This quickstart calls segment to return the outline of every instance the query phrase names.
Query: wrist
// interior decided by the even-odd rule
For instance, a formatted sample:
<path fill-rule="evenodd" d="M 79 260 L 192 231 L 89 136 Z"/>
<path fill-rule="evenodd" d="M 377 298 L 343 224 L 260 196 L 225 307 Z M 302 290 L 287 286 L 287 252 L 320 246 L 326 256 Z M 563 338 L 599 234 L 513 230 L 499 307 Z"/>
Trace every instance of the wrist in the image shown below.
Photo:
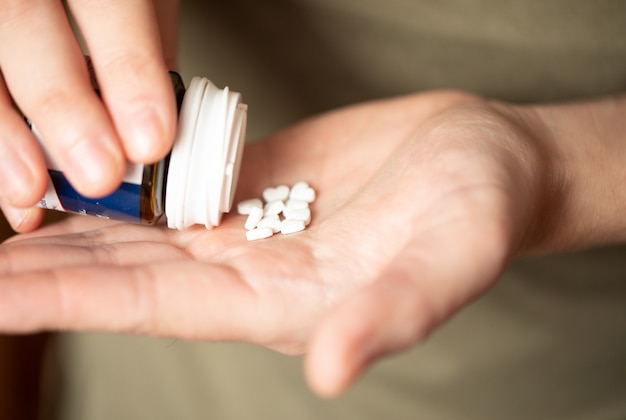
<path fill-rule="evenodd" d="M 544 173 L 538 175 L 541 179 L 539 201 L 534 210 L 528 239 L 520 253 L 540 253 L 574 250 L 625 242 L 626 237 L 626 95 L 589 101 L 544 105 L 521 106 L 515 108 L 529 125 L 538 145 L 545 157 Z"/>

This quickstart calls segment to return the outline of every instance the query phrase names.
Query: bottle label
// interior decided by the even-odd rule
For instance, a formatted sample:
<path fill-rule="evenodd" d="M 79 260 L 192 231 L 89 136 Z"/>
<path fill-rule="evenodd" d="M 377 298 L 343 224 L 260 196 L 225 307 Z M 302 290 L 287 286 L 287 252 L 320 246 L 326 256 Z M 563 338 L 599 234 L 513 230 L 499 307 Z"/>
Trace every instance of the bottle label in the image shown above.
<path fill-rule="evenodd" d="M 45 195 L 40 201 L 39 206 L 44 208 L 80 214 L 92 215 L 104 218 L 138 223 L 141 219 L 140 214 L 140 206 L 141 183 L 124 182 L 110 195 L 95 199 L 84 197 L 73 188 L 62 172 L 49 169 L 48 171 L 50 178 L 48 189 Z"/>
<path fill-rule="evenodd" d="M 43 208 L 79 214 L 90 215 L 106 218 L 137 223 L 141 221 L 140 206 L 141 190 L 144 166 L 140 164 L 128 164 L 126 174 L 121 185 L 111 194 L 104 197 L 94 199 L 83 196 L 74 189 L 51 157 L 44 150 L 49 176 L 48 188 L 44 196 L 39 202 L 39 206 Z M 37 127 L 27 120 L 28 124 L 36 138 L 41 142 L 41 137 Z"/>

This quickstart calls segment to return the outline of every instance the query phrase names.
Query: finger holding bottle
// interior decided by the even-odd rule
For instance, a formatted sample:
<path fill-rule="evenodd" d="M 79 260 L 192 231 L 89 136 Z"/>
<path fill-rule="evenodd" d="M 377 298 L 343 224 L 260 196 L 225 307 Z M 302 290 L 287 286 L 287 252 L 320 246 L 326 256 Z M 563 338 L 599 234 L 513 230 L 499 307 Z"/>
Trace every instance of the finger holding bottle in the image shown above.
<path fill-rule="evenodd" d="M 152 1 L 146 0 L 129 2 L 120 0 L 103 2 L 73 0 L 68 2 L 90 52 L 102 99 L 121 142 L 125 157 L 132 162 L 152 163 L 162 158 L 170 150 L 176 130 L 176 106 L 171 82 L 165 60 L 156 12 Z"/>
<path fill-rule="evenodd" d="M 45 164 L 42 153 L 36 142 L 32 141 L 30 132 L 22 117 L 16 113 L 3 79 L 0 74 L 0 177 L 3 181 L 0 190 L 0 206 L 6 218 L 14 230 L 18 232 L 31 230 L 37 226 L 42 217 L 42 210 L 29 207 L 43 195 L 47 182 L 47 176 L 41 169 Z"/>
<path fill-rule="evenodd" d="M 3 177 L 12 181 L 0 194 L 3 208 L 14 229 L 22 231 L 37 227 L 23 218 L 38 211 L 25 211 L 41 198 L 47 181 L 45 164 L 39 143 L 21 118 L 24 114 L 35 126 L 43 147 L 77 191 L 90 198 L 108 194 L 118 186 L 124 173 L 126 161 L 153 162 L 165 155 L 172 143 L 176 126 L 175 101 L 165 63 L 155 14 L 151 2 L 108 2 L 104 5 L 94 2 L 73 2 L 69 5 L 84 33 L 88 48 L 94 56 L 95 74 L 98 78 L 99 92 L 95 91 L 82 51 L 61 1 L 38 3 L 23 1 L 0 5 L 0 41 L 0 68 L 7 87 L 0 88 L 1 125 L 6 128 L 0 137 L 2 156 L 8 163 L 2 165 Z"/>
<path fill-rule="evenodd" d="M 124 169 L 124 159 L 119 140 L 106 110 L 92 87 L 82 51 L 74 35 L 63 6 L 56 2 L 45 2 L 36 5 L 28 0 L 3 7 L 4 12 L 0 16 L 0 39 L 8 40 L 0 44 L 0 65 L 9 91 L 19 110 L 36 125 L 46 149 L 78 191 L 90 196 L 104 195 L 114 189 L 121 179 Z M 23 133 L 12 141 L 19 142 L 29 142 L 31 151 L 36 144 L 34 136 Z M 39 167 L 38 172 L 44 172 L 46 167 Z M 5 103 L 11 99 L 3 98 Z"/>

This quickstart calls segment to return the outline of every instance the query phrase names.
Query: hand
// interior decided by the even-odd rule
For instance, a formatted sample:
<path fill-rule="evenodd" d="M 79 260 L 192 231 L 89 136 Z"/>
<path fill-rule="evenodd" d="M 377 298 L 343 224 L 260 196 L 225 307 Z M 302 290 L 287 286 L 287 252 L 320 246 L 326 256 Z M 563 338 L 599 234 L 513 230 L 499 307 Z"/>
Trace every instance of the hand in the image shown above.
<path fill-rule="evenodd" d="M 47 329 L 119 331 L 196 340 L 230 340 L 256 343 L 289 354 L 307 353 L 306 372 L 313 389 L 327 397 L 343 391 L 375 358 L 410 347 L 492 285 L 507 262 L 527 242 L 538 191 L 544 191 L 543 168 L 531 126 L 532 117 L 517 109 L 460 93 L 444 92 L 411 96 L 352 107 L 308 120 L 246 149 L 237 198 L 259 197 L 264 187 L 305 180 L 317 189 L 318 197 L 312 206 L 313 221 L 306 231 L 249 242 L 245 240 L 244 216 L 229 214 L 213 231 L 200 227 L 180 231 L 111 222 L 80 216 L 15 238 L 0 248 L 0 331 L 25 332 Z"/>
<path fill-rule="evenodd" d="M 41 218 L 42 210 L 30 208 L 44 195 L 48 180 L 43 154 L 38 143 L 23 121 L 21 113 L 27 116 L 40 130 L 46 149 L 78 191 L 89 197 L 105 195 L 117 187 L 124 174 L 126 161 L 153 162 L 164 156 L 170 148 L 175 133 L 176 109 L 173 92 L 164 55 L 171 58 L 174 54 L 163 50 L 153 0 L 132 1 L 114 0 L 101 2 L 67 1 L 84 38 L 94 65 L 102 98 L 98 98 L 92 86 L 82 51 L 61 1 L 0 0 L 0 164 L 0 178 L 4 179 L 0 195 L 0 205 L 15 231 L 34 230 Z M 159 10 L 166 8 L 178 2 L 159 1 Z"/>

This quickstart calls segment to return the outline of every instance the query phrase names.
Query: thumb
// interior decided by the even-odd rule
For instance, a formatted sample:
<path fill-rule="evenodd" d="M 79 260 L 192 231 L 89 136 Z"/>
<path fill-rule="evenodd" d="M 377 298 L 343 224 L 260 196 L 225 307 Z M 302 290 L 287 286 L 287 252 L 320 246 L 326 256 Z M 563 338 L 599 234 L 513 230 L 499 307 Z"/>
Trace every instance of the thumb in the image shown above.
<path fill-rule="evenodd" d="M 404 349 L 418 342 L 424 337 L 436 322 L 437 316 L 429 305 L 420 296 L 414 285 L 406 279 L 395 278 L 387 281 L 380 281 L 368 286 L 338 306 L 325 319 L 314 336 L 305 361 L 305 373 L 311 387 L 318 394 L 325 397 L 334 397 L 346 390 L 363 372 L 371 363 L 384 355 Z"/>
<path fill-rule="evenodd" d="M 420 292 L 417 286 L 405 274 L 378 281 L 367 286 L 341 303 L 326 316 L 313 337 L 305 362 L 305 374 L 312 389 L 321 396 L 334 397 L 346 390 L 364 371 L 369 365 L 382 356 L 410 347 L 423 339 L 438 321 L 442 317 Z"/>
<path fill-rule="evenodd" d="M 484 249 L 472 253 L 458 243 L 449 247 L 435 247 L 425 254 L 423 246 L 408 247 L 396 257 L 378 277 L 376 281 L 364 287 L 337 304 L 321 321 L 311 340 L 305 361 L 305 374 L 312 389 L 322 397 L 335 397 L 347 389 L 374 361 L 383 356 L 406 349 L 424 340 L 430 332 L 493 283 L 502 269 L 504 255 L 501 250 L 494 254 Z M 437 248 L 443 252 L 433 252 Z"/>

